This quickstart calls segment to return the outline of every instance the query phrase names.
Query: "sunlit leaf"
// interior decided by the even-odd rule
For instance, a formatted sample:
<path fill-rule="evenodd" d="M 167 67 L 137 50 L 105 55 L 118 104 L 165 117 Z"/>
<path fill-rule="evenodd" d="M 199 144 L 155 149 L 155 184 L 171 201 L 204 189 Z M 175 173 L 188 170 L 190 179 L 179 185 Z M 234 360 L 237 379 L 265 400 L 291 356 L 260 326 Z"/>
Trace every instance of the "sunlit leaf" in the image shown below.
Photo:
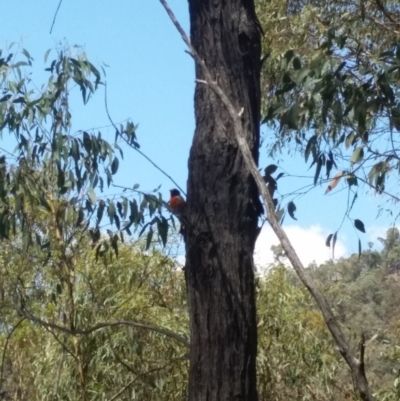
<path fill-rule="evenodd" d="M 96 204 L 96 195 L 94 189 L 91 187 L 89 187 L 88 190 L 88 194 L 91 204 L 94 205 Z"/>
<path fill-rule="evenodd" d="M 364 156 L 364 151 L 362 147 L 359 147 L 355 149 L 351 157 L 351 162 L 353 163 L 357 163 L 362 161 Z"/>
<path fill-rule="evenodd" d="M 339 171 L 339 172 L 335 174 L 335 175 L 330 182 L 325 192 L 325 194 L 329 193 L 331 191 L 338 185 L 340 181 L 343 176 L 344 172 L 343 171 Z"/>

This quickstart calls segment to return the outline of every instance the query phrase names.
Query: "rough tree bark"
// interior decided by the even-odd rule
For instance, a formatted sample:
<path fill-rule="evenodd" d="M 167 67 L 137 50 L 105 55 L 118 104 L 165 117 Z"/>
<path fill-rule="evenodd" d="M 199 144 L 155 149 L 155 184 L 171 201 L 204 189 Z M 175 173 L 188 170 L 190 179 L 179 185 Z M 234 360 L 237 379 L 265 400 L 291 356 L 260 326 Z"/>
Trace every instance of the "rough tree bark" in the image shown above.
<path fill-rule="evenodd" d="M 260 212 L 257 187 L 244 161 L 232 131 L 232 119 L 221 101 L 205 83 L 197 83 L 195 95 L 196 128 L 189 161 L 187 224 L 186 231 L 186 263 L 191 329 L 189 396 L 190 401 L 256 400 L 256 362 L 257 338 L 254 281 L 253 253 L 257 232 L 257 218 Z M 242 119 L 245 129 L 245 138 L 257 164 L 258 160 L 260 105 L 260 31 L 252 0 L 189 0 L 192 44 L 222 89 L 239 111 L 243 107 Z M 203 70 L 196 66 L 196 76 L 199 81 L 204 79 Z"/>

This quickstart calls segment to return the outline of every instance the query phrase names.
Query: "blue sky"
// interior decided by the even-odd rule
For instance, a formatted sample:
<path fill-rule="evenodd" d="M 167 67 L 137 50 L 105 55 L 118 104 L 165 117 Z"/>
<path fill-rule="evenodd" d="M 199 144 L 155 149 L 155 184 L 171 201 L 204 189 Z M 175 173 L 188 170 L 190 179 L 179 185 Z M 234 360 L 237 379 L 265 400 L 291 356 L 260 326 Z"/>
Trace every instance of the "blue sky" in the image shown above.
<path fill-rule="evenodd" d="M 99 0 L 95 2 L 63 0 L 51 35 L 49 32 L 59 0 L 21 0 L 6 3 L 2 8 L 2 23 L 0 27 L 0 47 L 4 48 L 13 41 L 27 49 L 35 60 L 33 80 L 38 84 L 44 81 L 44 53 L 62 41 L 83 46 L 90 60 L 96 65 L 107 63 L 108 106 L 113 120 L 118 122 L 131 118 L 135 124 L 139 124 L 138 139 L 142 150 L 178 182 L 185 189 L 187 176 L 187 161 L 194 129 L 193 95 L 194 91 L 194 67 L 192 59 L 184 52 L 185 46 L 158 0 Z M 284 226 L 301 237 L 298 247 L 303 247 L 311 255 L 316 248 L 324 247 L 323 238 L 339 227 L 347 201 L 347 191 L 341 183 L 331 196 L 324 195 L 326 183 L 296 200 L 298 222 L 292 221 L 287 216 Z M 125 159 L 114 183 L 127 186 L 139 183 L 144 191 L 153 189 L 162 184 L 161 190 L 166 197 L 173 184 L 138 154 L 125 148 Z M 359 197 L 351 215 L 364 221 L 368 234 L 360 234 L 365 249 L 369 240 L 373 240 L 377 246 L 376 236 L 381 234 L 392 221 L 387 215 L 376 219 L 379 204 L 383 204 L 385 199 L 371 193 Z M 84 108 L 78 95 L 72 105 L 73 123 L 76 130 L 110 125 L 104 109 L 104 88 L 100 90 Z M 283 178 L 279 189 L 284 195 L 312 182 L 313 171 L 308 171 L 302 159 L 285 155 L 278 164 L 291 175 L 304 175 L 310 178 Z M 346 221 L 339 235 L 345 253 L 357 252 L 357 237 L 350 223 Z M 184 28 L 189 31 L 187 1 L 169 0 L 170 5 Z M 265 145 L 261 150 L 261 168 L 272 162 L 266 159 Z M 106 128 L 101 131 L 113 137 L 114 129 Z M 270 247 L 269 243 L 258 246 L 263 250 Z"/>

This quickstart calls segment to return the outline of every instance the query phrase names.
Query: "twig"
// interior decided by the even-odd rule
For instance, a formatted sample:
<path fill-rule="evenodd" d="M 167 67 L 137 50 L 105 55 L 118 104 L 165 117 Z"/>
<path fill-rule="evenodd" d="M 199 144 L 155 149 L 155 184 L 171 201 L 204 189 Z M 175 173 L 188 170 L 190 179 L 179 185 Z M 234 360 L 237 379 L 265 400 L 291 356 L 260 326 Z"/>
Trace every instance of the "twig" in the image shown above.
<path fill-rule="evenodd" d="M 165 176 L 173 183 L 175 184 L 176 188 L 177 188 L 186 196 L 185 192 L 179 185 L 165 170 L 160 167 L 150 158 L 144 153 L 136 147 L 129 143 L 126 138 L 124 138 L 121 134 L 121 138 L 125 141 L 125 143 L 138 153 L 143 157 Z M 119 131 L 115 124 L 114 123 L 109 112 L 107 98 L 107 83 L 105 83 L 105 109 L 109 120 L 113 126 L 117 131 Z"/>
<path fill-rule="evenodd" d="M 54 16 L 50 31 L 50 35 L 52 32 L 52 30 L 54 26 L 59 10 L 63 0 L 60 0 Z"/>
<path fill-rule="evenodd" d="M 363 401 L 374 401 L 365 375 L 363 375 L 359 368 L 359 362 L 353 355 L 342 331 L 325 297 L 309 276 L 287 236 L 285 232 L 280 225 L 275 212 L 275 208 L 266 185 L 255 163 L 253 156 L 246 140 L 245 135 L 240 116 L 241 111 L 236 111 L 234 106 L 218 84 L 212 77 L 205 63 L 200 57 L 190 42 L 187 36 L 172 12 L 165 0 L 159 0 L 166 10 L 173 23 L 181 35 L 183 40 L 187 45 L 192 56 L 198 65 L 202 68 L 206 83 L 218 96 L 227 110 L 232 120 L 234 135 L 248 169 L 255 181 L 268 213 L 268 220 L 279 240 L 298 276 L 314 298 L 317 304 L 320 309 L 325 321 L 340 352 L 351 370 L 357 389 Z"/>
<path fill-rule="evenodd" d="M 175 361 L 176 360 L 171 360 L 173 361 L 170 361 L 166 364 L 160 367 L 154 368 L 147 371 L 139 374 L 114 395 L 107 401 L 113 401 L 118 398 L 121 394 L 134 384 L 136 380 L 145 375 L 159 371 L 164 369 Z"/>

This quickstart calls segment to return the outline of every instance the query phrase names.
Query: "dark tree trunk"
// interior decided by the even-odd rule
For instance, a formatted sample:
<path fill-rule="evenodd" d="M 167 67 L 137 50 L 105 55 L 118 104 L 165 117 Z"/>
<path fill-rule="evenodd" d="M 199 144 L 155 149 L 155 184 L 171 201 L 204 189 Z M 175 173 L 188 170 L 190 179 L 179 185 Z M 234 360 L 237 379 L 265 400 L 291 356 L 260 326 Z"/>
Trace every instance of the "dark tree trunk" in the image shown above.
<path fill-rule="evenodd" d="M 257 338 L 254 281 L 253 253 L 257 232 L 257 219 L 260 212 L 257 189 L 246 167 L 233 135 L 231 120 L 227 111 L 215 93 L 203 83 L 197 83 L 195 96 L 196 129 L 190 155 L 189 166 L 186 245 L 187 275 L 191 329 L 189 401 L 257 400 L 256 381 L 256 362 Z M 260 31 L 254 8 L 254 0 L 189 0 L 192 44 L 206 64 L 211 73 L 238 111 L 244 108 L 242 117 L 247 140 L 257 162 L 259 142 L 260 76 Z M 204 79 L 202 71 L 197 65 L 196 72 L 197 79 Z"/>

